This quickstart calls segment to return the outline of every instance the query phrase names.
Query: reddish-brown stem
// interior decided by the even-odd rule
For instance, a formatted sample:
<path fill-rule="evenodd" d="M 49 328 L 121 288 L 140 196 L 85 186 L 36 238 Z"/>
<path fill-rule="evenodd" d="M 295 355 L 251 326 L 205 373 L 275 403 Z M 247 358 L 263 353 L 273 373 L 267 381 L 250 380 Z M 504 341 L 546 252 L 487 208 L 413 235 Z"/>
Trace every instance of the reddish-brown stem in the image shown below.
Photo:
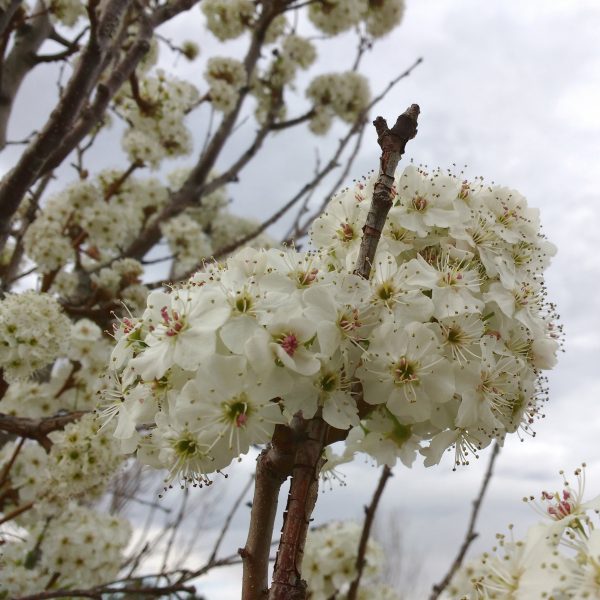
<path fill-rule="evenodd" d="M 393 128 L 389 129 L 385 120 L 381 117 L 377 117 L 374 122 L 378 135 L 378 143 L 382 150 L 379 175 L 375 184 L 371 206 L 363 230 L 363 236 L 355 273 L 368 280 L 376 250 L 388 213 L 392 206 L 392 190 L 396 168 L 408 141 L 416 136 L 417 130 L 417 121 L 420 110 L 418 105 L 412 104 L 403 114 L 399 116 Z"/>
<path fill-rule="evenodd" d="M 305 440 L 299 444 L 296 454 L 280 542 L 274 569 L 272 585 L 269 594 L 269 600 L 304 600 L 306 596 L 306 582 L 300 577 L 305 543 L 309 525 L 318 494 L 318 480 L 320 471 L 324 462 L 322 455 L 328 433 L 328 425 L 320 416 L 308 421 Z"/>
<path fill-rule="evenodd" d="M 260 454 L 257 460 L 256 476 L 249 531 L 245 547 L 239 550 L 243 565 L 242 600 L 265 600 L 268 593 L 268 572 L 272 535 L 277 509 L 279 492 L 282 484 L 291 473 L 294 462 L 295 434 L 291 427 L 277 425 L 271 445 Z"/>

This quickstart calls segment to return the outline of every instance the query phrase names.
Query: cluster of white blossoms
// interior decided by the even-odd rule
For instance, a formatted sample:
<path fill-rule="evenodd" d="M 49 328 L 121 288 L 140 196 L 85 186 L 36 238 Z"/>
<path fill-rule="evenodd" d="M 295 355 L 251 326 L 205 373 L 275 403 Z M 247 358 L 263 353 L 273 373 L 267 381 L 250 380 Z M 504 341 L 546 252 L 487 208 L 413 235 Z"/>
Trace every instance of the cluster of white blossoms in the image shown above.
<path fill-rule="evenodd" d="M 50 364 L 67 349 L 71 324 L 69 319 L 64 315 L 58 302 L 49 295 L 30 290 L 20 294 L 7 294 L 0 302 L 0 365 L 5 381 L 12 382 L 26 379 L 36 371 Z"/>
<path fill-rule="evenodd" d="M 121 320 L 111 361 L 116 383 L 105 414 L 117 420 L 116 432 L 125 452 L 136 451 L 141 460 L 170 471 L 170 480 L 201 482 L 249 450 L 250 445 L 269 442 L 276 424 L 289 422 L 299 412 L 308 419 L 319 413 L 331 427 L 348 431 L 346 455 L 349 461 L 356 451 L 370 454 L 378 463 L 393 466 L 399 458 L 408 466 L 421 451 L 428 466 L 439 462 L 445 449 L 455 447 L 455 463 L 466 463 L 469 454 L 512 432 L 528 433 L 546 395 L 540 370 L 553 366 L 560 336 L 545 298 L 543 271 L 555 249 L 539 232 L 538 215 L 518 192 L 503 187 L 470 184 L 437 171 L 431 174 L 410 165 L 396 176 L 394 200 L 368 282 L 353 272 L 375 178 L 360 183 L 336 196 L 313 225 L 311 238 L 318 250 L 302 253 L 291 250 L 242 250 L 222 264 L 214 263 L 171 291 L 154 290 L 141 317 Z"/>
<path fill-rule="evenodd" d="M 251 25 L 255 14 L 255 4 L 250 0 L 204 0 L 200 6 L 207 20 L 206 25 L 210 32 L 222 41 L 237 38 Z"/>
<path fill-rule="evenodd" d="M 44 378 L 38 381 L 25 379 L 12 382 L 0 400 L 0 413 L 22 417 L 39 418 L 52 416 L 63 410 L 93 410 L 97 402 L 97 393 L 102 384 L 100 376 L 104 371 L 112 348 L 109 340 L 103 334 L 99 326 L 87 319 L 82 319 L 73 323 L 66 321 L 66 328 L 69 333 L 67 350 L 62 353 Z"/>
<path fill-rule="evenodd" d="M 247 75 L 243 64 L 239 61 L 231 58 L 219 57 L 212 57 L 208 61 L 205 73 L 205 78 L 209 84 L 209 92 L 211 103 L 216 110 L 226 113 L 231 112 L 234 108 L 238 99 L 240 88 L 244 86 L 247 82 Z"/>
<path fill-rule="evenodd" d="M 498 542 L 492 551 L 468 562 L 455 574 L 447 591 L 447 598 L 466 600 L 481 600 L 489 598 L 508 600 L 515 598 L 550 598 L 556 600 L 600 598 L 600 530 L 598 526 L 598 513 L 600 509 L 600 496 L 584 503 L 583 496 L 585 486 L 583 469 L 576 469 L 577 487 L 572 487 L 563 475 L 564 483 L 562 490 L 551 493 L 543 491 L 538 502 L 533 497 L 524 499 L 535 503 L 537 511 L 546 519 L 531 527 L 524 540 L 514 540 L 511 527 L 510 536 L 497 535 Z"/>
<path fill-rule="evenodd" d="M 16 536 L 7 536 L 3 543 L 0 558 L 0 597 L 10 598 L 52 590 L 70 588 L 90 588 L 115 578 L 124 559 L 123 554 L 131 536 L 131 527 L 127 521 L 118 517 L 102 514 L 94 509 L 67 503 L 61 512 L 45 519 L 40 519 L 29 527 L 26 537 Z"/>
<path fill-rule="evenodd" d="M 337 597 L 344 597 L 357 575 L 356 565 L 362 528 L 357 522 L 333 522 L 310 530 L 307 536 L 302 566 L 302 573 L 308 584 L 308 599 L 313 600 L 326 600 Z M 399 600 L 399 596 L 388 586 L 380 581 L 385 558 L 383 548 L 372 539 L 368 539 L 364 558 L 364 565 L 358 594 L 358 598 L 362 600 L 372 599 L 377 600 Z"/>
<path fill-rule="evenodd" d="M 316 27 L 327 34 L 334 35 L 357 26 L 364 20 L 367 33 L 374 37 L 384 36 L 397 26 L 402 19 L 404 12 L 404 0 L 323 0 L 319 2 L 311 3 L 309 7 L 309 18 Z"/>
<path fill-rule="evenodd" d="M 364 110 L 370 101 L 370 92 L 367 79 L 363 76 L 353 71 L 343 73 L 335 73 L 322 75 L 315 78 L 306 90 L 306 95 L 314 104 L 314 114 L 310 120 L 309 127 L 312 132 L 319 135 L 328 132 L 335 115 L 349 123 L 355 122 L 360 112 Z"/>
<path fill-rule="evenodd" d="M 191 133 L 183 122 L 186 115 L 199 100 L 199 94 L 197 88 L 189 82 L 169 76 L 159 69 L 152 75 L 146 76 L 139 81 L 139 89 L 135 90 L 130 85 L 123 88 L 116 100 L 119 113 L 129 122 L 130 128 L 124 133 L 122 144 L 132 162 L 141 162 L 156 168 L 164 158 L 182 156 L 190 153 L 192 145 Z"/>
<path fill-rule="evenodd" d="M 88 413 L 75 422 L 67 424 L 64 429 L 52 432 L 48 437 L 52 444 L 47 452 L 37 443 L 29 442 L 21 446 L 16 442 L 9 442 L 0 449 L 0 467 L 12 460 L 8 487 L 13 491 L 3 503 L 4 513 L 35 500 L 35 510 L 25 512 L 16 519 L 20 525 L 38 521 L 40 516 L 49 517 L 61 513 L 66 502 L 79 499 L 89 500 L 98 498 L 104 491 L 109 480 L 122 465 L 123 459 L 117 440 L 107 431 L 99 432 L 100 424 L 93 413 Z"/>

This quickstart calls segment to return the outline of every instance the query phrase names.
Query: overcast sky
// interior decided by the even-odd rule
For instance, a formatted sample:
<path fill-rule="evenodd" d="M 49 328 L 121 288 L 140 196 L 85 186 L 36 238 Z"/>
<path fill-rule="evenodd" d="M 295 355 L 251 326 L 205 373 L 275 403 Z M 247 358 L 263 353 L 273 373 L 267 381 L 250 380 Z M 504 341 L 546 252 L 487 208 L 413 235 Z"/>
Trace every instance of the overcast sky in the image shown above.
<path fill-rule="evenodd" d="M 550 378 L 550 397 L 545 420 L 538 425 L 536 439 L 509 439 L 502 453 L 481 516 L 473 554 L 491 548 L 495 534 L 514 522 L 518 537 L 538 516 L 520 500 L 524 496 L 560 487 L 559 469 L 571 471 L 583 461 L 588 462 L 588 496 L 600 494 L 600 383 L 596 375 L 600 361 L 600 258 L 597 249 L 600 238 L 600 201 L 596 179 L 600 175 L 600 5 L 596 1 L 548 0 L 408 0 L 404 24 L 379 44 L 365 62 L 374 90 L 379 89 L 421 55 L 425 62 L 390 94 L 376 112 L 391 121 L 414 101 L 422 106 L 418 136 L 409 145 L 406 157 L 433 166 L 467 165 L 466 173 L 519 189 L 533 206 L 539 207 L 545 232 L 559 251 L 548 273 L 549 297 L 557 302 L 566 332 L 566 351 Z M 406 551 L 422 560 L 422 589 L 414 594 L 415 600 L 425 597 L 423 591 L 440 578 L 464 536 L 472 499 L 476 493 L 488 458 L 485 453 L 478 462 L 452 473 L 450 456 L 436 469 L 398 467 L 383 499 L 384 511 L 398 511 L 406 526 Z M 289 179 L 289 166 L 304 163 L 310 172 L 315 146 L 324 153 L 327 146 L 307 137 L 291 150 L 271 149 L 268 163 L 254 164 L 249 174 L 250 186 L 265 203 L 286 199 L 299 184 L 297 167 Z M 314 522 L 319 523 L 332 518 L 359 518 L 379 473 L 359 461 L 346 469 L 348 486 L 323 494 L 318 503 Z M 322 58 L 318 68 L 323 71 L 347 68 L 350 47 L 339 42 Z M 378 148 L 371 132 L 353 171 L 355 178 L 377 167 Z M 237 598 L 237 582 L 217 573 L 214 581 L 224 598 Z M 257 197 L 233 193 L 240 211 L 257 214 Z M 245 540 L 241 521 L 239 545 Z"/>
<path fill-rule="evenodd" d="M 403 25 L 379 43 L 363 64 L 376 93 L 420 56 L 425 60 L 375 111 L 391 121 L 414 101 L 421 106 L 418 137 L 409 144 L 406 157 L 433 167 L 465 166 L 468 177 L 477 176 L 519 189 L 540 212 L 544 230 L 559 251 L 548 273 L 549 297 L 557 303 L 566 332 L 565 353 L 550 377 L 550 401 L 536 439 L 508 439 L 482 512 L 473 554 L 492 547 L 495 533 L 515 522 L 519 536 L 538 516 L 519 500 L 524 496 L 560 486 L 559 469 L 571 471 L 583 461 L 588 463 L 588 496 L 600 494 L 600 383 L 596 375 L 600 364 L 600 258 L 597 251 L 600 225 L 599 184 L 600 172 L 600 2 L 590 0 L 408 0 Z M 472 501 L 488 459 L 486 453 L 479 461 L 454 473 L 449 455 L 441 465 L 432 469 L 398 467 L 383 499 L 384 511 L 396 511 L 404 521 L 407 551 L 422 560 L 422 590 L 440 578 L 462 540 Z M 251 165 L 239 185 L 229 188 L 237 212 L 262 218 L 291 196 L 313 170 L 316 149 L 324 157 L 336 141 L 315 139 L 302 127 L 291 137 L 268 144 L 261 158 Z M 317 524 L 333 518 L 360 518 L 378 475 L 377 470 L 359 461 L 345 468 L 347 486 L 321 495 L 314 517 Z M 225 600 L 239 598 L 239 578 L 226 571 L 216 571 L 199 590 L 214 598 Z M 351 65 L 351 37 L 345 37 L 332 44 L 313 72 L 342 71 Z M 378 149 L 374 132 L 369 132 L 352 174 L 355 178 L 378 166 Z M 169 27 L 171 33 L 197 39 L 201 18 L 197 9 Z M 226 485 L 231 493 L 245 482 L 253 460 L 234 467 Z M 32 128 L 31 107 L 23 102 L 21 115 L 11 133 L 14 140 Z M 214 37 L 200 40 L 203 57 L 235 51 L 238 41 L 220 50 Z M 237 520 L 228 541 L 233 549 L 245 543 L 246 513 Z M 95 164 L 110 167 L 119 151 L 111 141 L 104 142 Z M 164 63 L 200 83 L 202 61 L 193 65 Z M 251 136 L 254 125 L 249 121 L 237 134 L 240 145 Z M 290 116 L 301 113 L 303 106 L 300 95 L 290 106 Z M 195 118 L 196 131 L 203 132 L 205 116 Z M 286 231 L 284 222 L 271 229 L 274 237 Z M 414 599 L 425 598 L 423 590 Z"/>

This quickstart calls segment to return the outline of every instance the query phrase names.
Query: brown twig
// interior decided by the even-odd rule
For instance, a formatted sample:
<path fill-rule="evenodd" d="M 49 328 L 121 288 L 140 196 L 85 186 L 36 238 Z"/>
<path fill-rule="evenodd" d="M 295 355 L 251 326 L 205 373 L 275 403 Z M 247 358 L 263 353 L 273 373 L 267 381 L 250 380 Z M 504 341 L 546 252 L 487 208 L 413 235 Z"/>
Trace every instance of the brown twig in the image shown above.
<path fill-rule="evenodd" d="M 2 488 L 7 481 L 11 469 L 25 441 L 25 438 L 21 438 L 15 447 L 8 462 L 5 463 L 2 469 L 0 477 L 0 488 Z"/>
<path fill-rule="evenodd" d="M 183 491 L 183 495 L 177 515 L 174 521 L 168 525 L 167 530 L 171 528 L 171 534 L 168 540 L 163 557 L 162 564 L 160 571 L 165 572 L 166 571 L 171 551 L 180 527 L 185 517 L 189 498 L 189 492 L 190 488 L 186 487 Z M 165 530 L 161 536 L 164 539 Z"/>
<path fill-rule="evenodd" d="M 68 424 L 77 420 L 87 413 L 84 411 L 76 411 L 63 415 L 36 419 L 20 417 L 0 413 L 0 430 L 26 438 L 35 440 L 43 446 L 46 451 L 50 450 L 52 443 L 47 435 L 53 431 L 62 429 Z"/>
<path fill-rule="evenodd" d="M 107 201 L 114 195 L 119 192 L 122 186 L 133 173 L 136 170 L 144 166 L 142 162 L 136 161 L 131 163 L 127 170 L 122 173 L 121 176 L 112 182 L 111 182 L 104 193 L 104 200 Z"/>
<path fill-rule="evenodd" d="M 473 506 L 468 526 L 464 540 L 456 556 L 447 573 L 439 583 L 434 585 L 429 600 L 436 600 L 446 588 L 454 575 L 462 565 L 465 556 L 472 542 L 476 539 L 478 535 L 475 531 L 476 522 L 482 503 L 483 499 L 492 477 L 495 462 L 500 452 L 500 445 L 495 442 L 481 486 L 478 495 L 473 501 L 472 506 Z"/>
<path fill-rule="evenodd" d="M 259 131 L 250 147 L 238 158 L 234 164 L 221 175 L 207 183 L 207 179 L 228 139 L 233 131 L 243 104 L 250 90 L 249 85 L 240 89 L 235 107 L 223 119 L 206 147 L 205 151 L 191 170 L 186 180 L 179 190 L 172 195 L 169 203 L 152 222 L 129 246 L 124 252 L 125 256 L 140 259 L 157 243 L 161 236 L 160 224 L 177 215 L 193 203 L 198 207 L 200 196 L 208 194 L 236 177 L 240 169 L 254 156 L 269 132 L 269 127 L 263 126 Z M 251 79 L 260 56 L 267 29 L 273 20 L 280 12 L 279 2 L 263 2 L 263 10 L 253 29 L 250 43 L 243 62 L 248 80 Z"/>
<path fill-rule="evenodd" d="M 279 493 L 282 484 L 293 471 L 295 444 L 293 428 L 279 425 L 275 429 L 273 439 L 269 447 L 261 452 L 257 460 L 255 479 L 255 485 L 248 536 L 245 546 L 239 550 L 243 563 L 242 600 L 265 600 L 268 592 L 268 572 L 272 535 L 277 509 Z"/>
<path fill-rule="evenodd" d="M 173 584 L 173 585 L 150 587 L 101 587 L 103 586 L 87 589 L 69 589 L 46 591 L 40 593 L 14 598 L 14 600 L 48 600 L 58 598 L 72 598 L 76 597 L 85 598 L 92 598 L 100 600 L 107 594 L 132 595 L 141 595 L 159 597 L 165 596 L 179 592 L 185 592 L 196 598 L 196 589 L 192 586 L 186 586 L 182 584 Z"/>
<path fill-rule="evenodd" d="M 208 561 L 210 563 L 214 563 L 223 540 L 229 528 L 233 518 L 255 480 L 254 473 L 248 481 L 234 502 L 225 519 Z"/>
<path fill-rule="evenodd" d="M 312 223 L 318 215 L 322 213 L 330 198 L 345 178 L 340 178 L 338 183 L 332 187 L 332 191 L 327 195 L 318 209 L 305 219 L 303 225 L 299 225 L 300 218 L 305 211 L 301 209 L 297 216 L 294 224 L 286 234 L 285 239 L 289 241 L 293 240 L 297 241 L 307 233 Z M 354 129 L 360 123 L 360 128 L 358 129 L 359 137 L 362 139 L 366 117 L 370 110 L 380 102 L 391 90 L 401 80 L 408 77 L 414 69 L 422 63 L 423 59 L 419 57 L 410 67 L 390 81 L 386 87 L 375 97 L 371 101 L 355 122 Z M 348 171 L 352 162 L 355 158 L 359 148 L 358 143 L 348 160 L 344 171 Z"/>
<path fill-rule="evenodd" d="M 376 250 L 388 213 L 392 206 L 392 189 L 394 182 L 395 170 L 409 140 L 415 137 L 417 130 L 417 121 L 420 110 L 418 105 L 413 104 L 399 117 L 392 129 L 388 128 L 386 120 L 381 117 L 377 117 L 374 122 L 378 136 L 378 143 L 382 150 L 379 175 L 375 184 L 371 206 L 365 224 L 355 273 L 368 280 Z"/>
<path fill-rule="evenodd" d="M 366 562 L 366 552 L 371 530 L 379 503 L 388 480 L 392 475 L 390 467 L 385 465 L 382 470 L 378 485 L 369 506 L 365 506 L 365 518 L 359 543 L 356 564 L 357 574 L 350 586 L 347 596 L 347 600 L 356 600 L 361 579 Z"/>
<path fill-rule="evenodd" d="M 117 32 L 121 27 L 122 17 L 129 7 L 131 0 L 108 0 L 104 3 L 102 14 L 98 21 L 96 36 L 92 30 L 86 48 L 81 54 L 77 67 L 66 88 L 60 102 L 39 134 L 24 151 L 15 167 L 5 175 L 0 184 L 0 233 L 3 246 L 8 233 L 10 220 L 18 208 L 26 191 L 42 173 L 45 163 L 62 140 L 64 134 L 75 122 L 92 88 L 100 77 L 105 60 L 117 36 Z"/>
<path fill-rule="evenodd" d="M 33 507 L 35 501 L 31 501 L 18 507 L 3 516 L 0 520 L 0 525 L 1 525 L 15 518 Z"/>
<path fill-rule="evenodd" d="M 307 532 L 318 494 L 318 477 L 325 460 L 322 456 L 329 426 L 320 416 L 309 420 L 306 430 L 306 439 L 298 444 L 284 519 L 279 547 L 277 553 L 269 596 L 269 600 L 303 600 L 306 596 L 306 583 L 301 576 L 301 568 Z"/>

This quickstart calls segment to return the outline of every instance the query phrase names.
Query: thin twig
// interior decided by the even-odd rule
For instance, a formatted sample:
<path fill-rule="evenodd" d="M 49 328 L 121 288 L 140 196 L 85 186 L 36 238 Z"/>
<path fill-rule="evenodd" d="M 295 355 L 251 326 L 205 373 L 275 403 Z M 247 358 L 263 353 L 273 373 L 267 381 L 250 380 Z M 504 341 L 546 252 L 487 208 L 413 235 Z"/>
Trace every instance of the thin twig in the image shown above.
<path fill-rule="evenodd" d="M 500 448 L 499 443 L 495 442 L 481 486 L 478 495 L 473 501 L 473 506 L 468 526 L 464 540 L 454 560 L 445 576 L 438 584 L 434 585 L 429 600 L 436 600 L 449 584 L 453 576 L 461 566 L 465 556 L 472 542 L 476 539 L 478 535 L 475 531 L 476 522 L 482 503 L 485 494 L 491 480 L 496 459 L 500 452 Z"/>
<path fill-rule="evenodd" d="M 192 586 L 186 586 L 178 583 L 172 585 L 161 587 L 131 587 L 113 588 L 100 586 L 88 589 L 69 589 L 46 591 L 31 595 L 18 597 L 13 600 L 47 600 L 57 598 L 71 598 L 76 597 L 91 598 L 102 600 L 104 594 L 114 594 L 125 595 L 130 594 L 134 597 L 140 595 L 159 597 L 164 596 L 178 592 L 185 592 L 196 598 L 196 589 Z"/>
<path fill-rule="evenodd" d="M 382 150 L 380 161 L 380 171 L 374 187 L 372 202 L 364 227 L 355 273 L 368 280 L 378 244 L 388 213 L 392 206 L 392 188 L 394 181 L 396 167 L 405 149 L 407 142 L 417 134 L 417 121 L 420 110 L 418 105 L 412 104 L 403 114 L 399 116 L 394 126 L 389 130 L 386 120 L 381 117 L 377 117 L 374 122 L 378 136 L 378 143 Z"/>
<path fill-rule="evenodd" d="M 388 480 L 392 475 L 390 467 L 386 464 L 382 470 L 380 478 L 369 507 L 365 506 L 365 518 L 359 543 L 356 564 L 357 573 L 350 586 L 347 596 L 347 600 L 356 600 L 361 579 L 366 562 L 366 552 L 371 530 L 379 503 Z"/>
<path fill-rule="evenodd" d="M 253 473 L 235 501 L 226 517 L 225 521 L 222 527 L 214 546 L 208 562 L 210 563 L 214 563 L 222 542 L 228 530 L 234 516 L 253 483 L 254 483 L 255 478 Z"/>
<path fill-rule="evenodd" d="M 8 462 L 3 466 L 2 471 L 0 478 L 0 488 L 2 488 L 7 481 L 11 469 L 25 441 L 25 438 L 21 438 L 15 447 Z"/>
<path fill-rule="evenodd" d="M 47 435 L 53 431 L 63 429 L 66 425 L 79 419 L 87 412 L 85 411 L 75 411 L 62 415 L 37 419 L 20 417 L 0 413 L 0 430 L 38 441 L 48 452 L 52 444 Z"/>
<path fill-rule="evenodd" d="M 179 528 L 184 519 L 189 498 L 189 487 L 186 487 L 183 492 L 183 496 L 178 513 L 175 520 L 168 526 L 172 531 L 167 544 L 163 557 L 161 572 L 165 571 L 173 544 L 177 535 Z"/>

